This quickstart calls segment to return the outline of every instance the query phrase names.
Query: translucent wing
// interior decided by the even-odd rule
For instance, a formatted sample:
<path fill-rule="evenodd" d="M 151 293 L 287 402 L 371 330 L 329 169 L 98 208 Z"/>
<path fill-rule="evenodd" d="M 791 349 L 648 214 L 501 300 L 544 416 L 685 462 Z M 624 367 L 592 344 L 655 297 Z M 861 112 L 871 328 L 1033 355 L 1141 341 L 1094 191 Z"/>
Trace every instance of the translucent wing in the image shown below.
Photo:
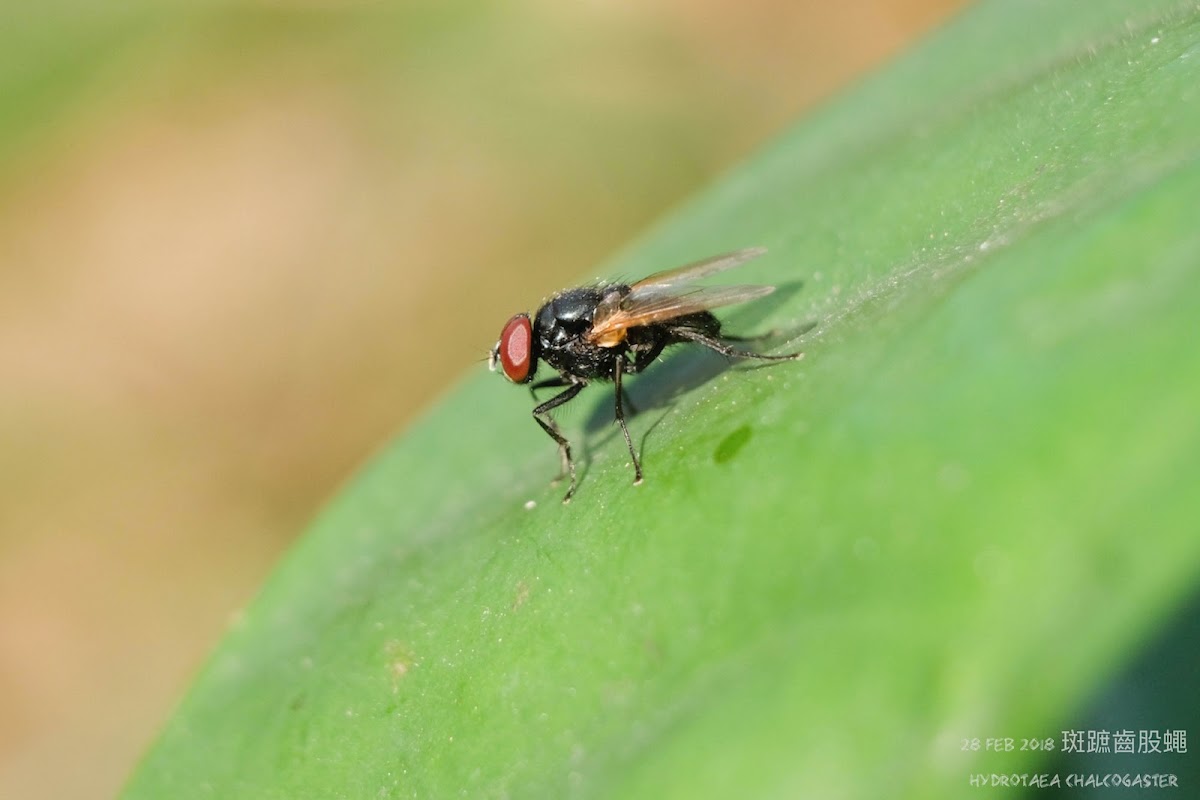
<path fill-rule="evenodd" d="M 723 271 L 731 269 L 766 253 L 766 249 L 762 247 L 751 247 L 705 259 L 653 274 L 633 285 L 634 290 L 656 285 L 671 286 L 695 281 Z"/>
<path fill-rule="evenodd" d="M 588 340 L 602 347 L 613 347 L 623 341 L 627 329 L 665 321 L 701 311 L 740 303 L 766 296 L 775 290 L 772 286 L 746 285 L 690 288 L 674 293 L 664 291 L 660 285 L 654 285 L 655 291 L 635 295 L 636 289 L 624 298 L 611 302 L 603 302 L 598 306 Z"/>
<path fill-rule="evenodd" d="M 770 286 L 741 285 L 712 287 L 695 287 L 691 285 L 694 281 L 738 266 L 765 253 L 765 248 L 752 247 L 717 256 L 654 274 L 632 285 L 623 297 L 614 292 L 598 304 L 588 338 L 592 343 L 604 347 L 614 347 L 624 340 L 627 329 L 651 324 L 719 307 L 741 303 L 770 294 L 775 288 Z"/>

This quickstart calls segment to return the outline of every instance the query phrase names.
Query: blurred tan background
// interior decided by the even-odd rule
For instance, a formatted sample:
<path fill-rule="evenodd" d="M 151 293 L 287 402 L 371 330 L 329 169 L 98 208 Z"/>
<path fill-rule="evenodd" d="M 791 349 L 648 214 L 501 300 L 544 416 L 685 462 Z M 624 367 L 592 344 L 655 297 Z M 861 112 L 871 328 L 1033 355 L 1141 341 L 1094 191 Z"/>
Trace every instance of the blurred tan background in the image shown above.
<path fill-rule="evenodd" d="M 274 560 L 341 480 L 462 372 L 476 368 L 508 316 L 580 274 L 814 104 L 951 14 L 961 0 L 518 2 L 199 2 L 181 11 L 138 0 L 112 4 L 49 0 L 0 12 L 0 770 L 2 798 L 93 798 L 113 795 L 235 610 L 247 602 Z"/>

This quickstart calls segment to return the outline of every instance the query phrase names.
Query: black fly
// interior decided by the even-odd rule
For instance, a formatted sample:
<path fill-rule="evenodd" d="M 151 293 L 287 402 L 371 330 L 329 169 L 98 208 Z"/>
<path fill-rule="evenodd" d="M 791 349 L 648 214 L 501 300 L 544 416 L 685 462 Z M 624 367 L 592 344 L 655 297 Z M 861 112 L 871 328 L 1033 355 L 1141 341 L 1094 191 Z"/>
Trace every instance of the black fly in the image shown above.
<path fill-rule="evenodd" d="M 621 385 L 623 375 L 640 373 L 669 345 L 693 342 L 730 357 L 775 361 L 799 359 L 803 354 L 767 355 L 734 348 L 727 343 L 739 339 L 721 333 L 721 323 L 709 310 L 748 301 L 770 294 L 775 287 L 754 285 L 697 287 L 694 281 L 735 267 L 763 254 L 764 248 L 747 248 L 655 274 L 631 285 L 607 284 L 563 290 L 543 304 L 533 319 L 526 313 L 517 314 L 507 322 L 490 354 L 490 369 L 500 366 L 505 376 L 514 383 L 531 384 L 530 388 L 568 387 L 561 393 L 533 409 L 534 419 L 558 445 L 562 467 L 559 479 L 569 474 L 571 484 L 562 502 L 569 502 L 576 489 L 575 469 L 569 443 L 548 413 L 571 400 L 592 380 L 612 380 L 615 385 L 615 416 L 621 427 L 635 468 L 635 486 L 642 482 L 642 470 L 625 421 Z M 539 358 L 559 372 L 558 376 L 533 383 Z"/>

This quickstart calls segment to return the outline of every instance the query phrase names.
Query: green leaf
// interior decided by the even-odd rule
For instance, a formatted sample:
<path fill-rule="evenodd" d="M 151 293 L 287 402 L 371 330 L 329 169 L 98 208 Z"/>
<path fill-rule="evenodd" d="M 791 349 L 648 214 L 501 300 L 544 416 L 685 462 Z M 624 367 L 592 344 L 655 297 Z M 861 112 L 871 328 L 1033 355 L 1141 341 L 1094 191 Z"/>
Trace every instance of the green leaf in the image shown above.
<path fill-rule="evenodd" d="M 589 388 L 561 418 L 585 465 L 576 500 L 560 505 L 554 446 L 529 418 L 529 394 L 474 372 L 343 491 L 289 556 L 225 640 L 128 786 L 127 798 L 466 797 L 964 797 L 969 774 L 1028 770 L 1036 753 L 964 752 L 964 738 L 1051 737 L 1188 595 L 1200 571 L 1200 347 L 1200 9 L 1193 2 L 993 2 L 978 6 L 905 58 L 809 118 L 616 259 L 611 274 L 636 275 L 749 244 L 767 245 L 769 255 L 739 270 L 737 281 L 804 284 L 732 315 L 737 330 L 804 327 L 805 360 L 752 370 L 704 353 L 679 352 L 630 384 L 647 481 L 635 489 L 624 443 L 611 421 L 611 388 Z"/>

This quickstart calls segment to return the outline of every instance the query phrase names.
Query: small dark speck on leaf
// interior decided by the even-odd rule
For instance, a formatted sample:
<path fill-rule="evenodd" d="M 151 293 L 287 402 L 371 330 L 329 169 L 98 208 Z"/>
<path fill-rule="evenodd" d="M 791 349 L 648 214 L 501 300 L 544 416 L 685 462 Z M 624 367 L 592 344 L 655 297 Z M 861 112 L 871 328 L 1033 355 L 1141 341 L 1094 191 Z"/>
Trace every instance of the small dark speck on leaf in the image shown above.
<path fill-rule="evenodd" d="M 726 436 L 717 446 L 713 455 L 714 461 L 719 464 L 725 463 L 734 458 L 751 438 L 752 430 L 750 426 L 744 424 Z"/>

